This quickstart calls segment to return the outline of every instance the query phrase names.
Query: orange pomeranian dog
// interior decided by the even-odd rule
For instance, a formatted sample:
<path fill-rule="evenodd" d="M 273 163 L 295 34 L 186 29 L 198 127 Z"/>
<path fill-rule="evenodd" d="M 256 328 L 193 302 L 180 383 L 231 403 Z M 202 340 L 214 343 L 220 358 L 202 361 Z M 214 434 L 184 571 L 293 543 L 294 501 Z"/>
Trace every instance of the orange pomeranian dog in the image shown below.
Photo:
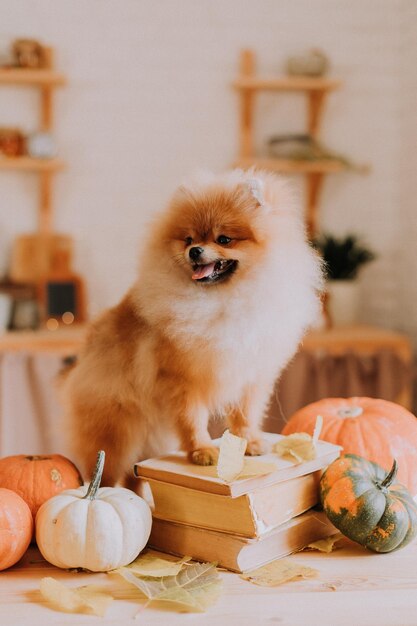
<path fill-rule="evenodd" d="M 247 454 L 256 455 L 263 451 L 261 424 L 276 379 L 295 351 L 306 329 L 314 320 L 319 310 L 319 290 L 321 286 L 321 269 L 319 259 L 306 241 L 302 221 L 286 183 L 274 175 L 262 172 L 235 170 L 219 176 L 204 174 L 176 190 L 167 211 L 156 219 L 141 260 L 138 280 L 119 305 L 107 311 L 92 324 L 84 349 L 65 381 L 65 393 L 71 421 L 76 456 L 91 474 L 98 448 L 108 453 L 102 484 L 111 485 L 128 480 L 134 462 L 180 448 L 186 451 L 193 462 L 202 465 L 215 464 L 218 455 L 206 428 L 211 415 L 225 416 L 233 433 L 248 440 Z"/>

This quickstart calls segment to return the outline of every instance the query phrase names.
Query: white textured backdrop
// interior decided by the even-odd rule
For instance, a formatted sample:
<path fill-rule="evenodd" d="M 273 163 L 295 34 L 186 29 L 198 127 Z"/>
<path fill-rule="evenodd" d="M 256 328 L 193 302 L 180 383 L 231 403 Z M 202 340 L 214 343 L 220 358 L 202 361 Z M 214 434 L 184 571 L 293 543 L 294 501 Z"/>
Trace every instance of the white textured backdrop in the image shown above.
<path fill-rule="evenodd" d="M 329 177 L 324 188 L 321 217 L 322 227 L 341 234 L 351 230 L 363 234 L 379 255 L 378 261 L 364 271 L 362 320 L 412 332 L 417 341 L 416 239 L 417 129 L 416 120 L 417 2 L 409 0 L 172 0 L 2 0 L 0 7 L 0 47 L 17 36 L 35 37 L 56 48 L 58 69 L 68 75 L 69 84 L 56 96 L 56 134 L 61 156 L 69 162 L 66 172 L 58 176 L 55 192 L 56 228 L 76 238 L 76 267 L 87 279 L 91 312 L 115 303 L 134 279 L 137 253 L 145 224 L 154 211 L 162 206 L 179 179 L 200 165 L 220 171 L 233 160 L 237 145 L 237 97 L 229 86 L 236 74 L 239 49 L 252 46 L 258 54 L 260 71 L 267 74 L 280 73 L 286 56 L 318 45 L 332 58 L 332 74 L 344 80 L 344 89 L 330 96 L 325 115 L 322 136 L 328 145 L 359 161 L 372 163 L 372 174 L 366 177 L 348 173 Z M 32 175 L 0 172 L 0 267 L 4 269 L 11 240 L 17 234 L 35 228 L 37 181 Z M 304 109 L 301 96 L 262 95 L 259 101 L 258 141 L 277 131 L 303 131 Z M 0 89 L 0 123 L 17 124 L 29 131 L 37 128 L 37 97 L 30 89 Z"/>

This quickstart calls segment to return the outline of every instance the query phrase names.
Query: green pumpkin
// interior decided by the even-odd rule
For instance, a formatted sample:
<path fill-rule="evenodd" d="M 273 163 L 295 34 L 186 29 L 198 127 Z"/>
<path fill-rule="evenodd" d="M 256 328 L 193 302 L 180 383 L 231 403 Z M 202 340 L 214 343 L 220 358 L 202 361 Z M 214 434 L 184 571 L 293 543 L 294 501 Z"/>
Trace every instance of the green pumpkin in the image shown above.
<path fill-rule="evenodd" d="M 376 552 L 391 552 L 408 544 L 417 535 L 417 506 L 411 495 L 403 485 L 394 482 L 398 468 L 395 459 L 391 470 L 388 474 L 382 467 L 359 456 L 352 454 L 345 454 L 331 464 L 324 473 L 320 482 L 320 496 L 325 513 L 333 524 L 347 537 Z"/>

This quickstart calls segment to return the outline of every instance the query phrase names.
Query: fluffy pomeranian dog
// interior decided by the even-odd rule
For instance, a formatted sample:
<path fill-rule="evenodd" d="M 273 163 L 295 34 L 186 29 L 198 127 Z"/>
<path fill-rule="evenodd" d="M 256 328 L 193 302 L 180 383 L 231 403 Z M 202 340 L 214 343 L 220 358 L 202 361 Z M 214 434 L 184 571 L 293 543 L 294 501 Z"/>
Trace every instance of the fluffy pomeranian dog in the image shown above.
<path fill-rule="evenodd" d="M 83 461 L 87 472 L 91 474 L 98 449 L 104 449 L 107 455 L 102 484 L 109 485 L 125 481 L 135 461 L 180 448 L 187 452 L 190 460 L 199 465 L 215 464 L 218 453 L 207 431 L 209 416 L 224 415 L 232 432 L 248 440 L 247 454 L 256 455 L 263 452 L 261 424 L 276 379 L 295 351 L 305 331 L 318 314 L 321 282 L 321 264 L 306 240 L 302 220 L 287 183 L 274 175 L 262 172 L 235 170 L 218 176 L 205 174 L 182 186 L 175 193 L 166 211 L 156 219 L 141 258 L 137 282 L 117 306 L 105 312 L 92 325 L 84 348 L 77 363 L 67 375 L 65 389 L 77 459 Z"/>

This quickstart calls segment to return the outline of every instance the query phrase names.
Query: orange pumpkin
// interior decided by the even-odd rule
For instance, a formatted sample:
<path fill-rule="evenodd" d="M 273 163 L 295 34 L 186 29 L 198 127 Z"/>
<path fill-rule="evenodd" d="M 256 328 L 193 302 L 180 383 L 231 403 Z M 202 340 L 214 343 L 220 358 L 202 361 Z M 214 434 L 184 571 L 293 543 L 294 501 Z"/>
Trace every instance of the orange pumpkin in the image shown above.
<path fill-rule="evenodd" d="M 33 518 L 30 510 L 27 504 L 18 494 L 11 490 L 0 487 L 0 570 L 3 570 L 17 563 L 26 551 L 31 541 L 33 530 Z"/>
<path fill-rule="evenodd" d="M 417 495 L 417 418 L 404 408 L 394 403 L 379 399 L 354 397 L 346 399 L 340 398 L 327 398 L 308 405 L 295 413 L 290 419 L 281 433 L 287 435 L 296 432 L 305 432 L 312 434 L 318 414 L 324 418 L 320 439 L 342 446 L 344 453 L 358 455 L 378 464 L 389 472 L 395 458 L 399 464 L 398 480 L 406 486 L 413 495 Z"/>
<path fill-rule="evenodd" d="M 28 505 L 34 518 L 41 505 L 48 499 L 66 489 L 77 488 L 83 484 L 81 474 L 73 463 L 62 455 L 38 456 L 15 455 L 0 459 L 0 486 L 14 491 L 22 497 Z"/>

